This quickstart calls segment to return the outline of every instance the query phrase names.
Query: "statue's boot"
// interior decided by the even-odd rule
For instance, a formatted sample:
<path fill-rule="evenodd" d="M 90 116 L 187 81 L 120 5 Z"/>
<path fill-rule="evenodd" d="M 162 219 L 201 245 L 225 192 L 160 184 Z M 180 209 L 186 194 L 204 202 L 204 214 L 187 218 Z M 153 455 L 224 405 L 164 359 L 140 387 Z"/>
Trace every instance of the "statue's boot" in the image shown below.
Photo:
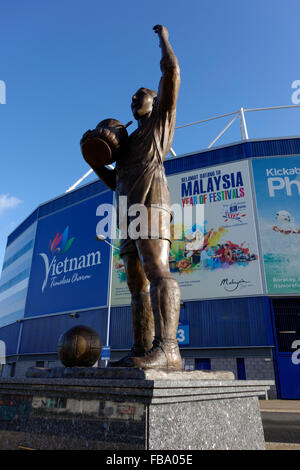
<path fill-rule="evenodd" d="M 133 357 L 142 357 L 151 349 L 154 337 L 154 321 L 150 297 L 150 293 L 147 291 L 143 291 L 132 295 L 131 305 L 134 340 L 134 344 L 129 354 L 118 361 L 112 362 L 110 363 L 110 367 L 134 367 L 132 360 Z"/>
<path fill-rule="evenodd" d="M 151 282 L 150 288 L 152 307 L 154 315 L 155 329 L 155 339 L 151 350 L 143 357 L 132 357 L 133 366 L 143 369 L 155 368 L 157 369 L 182 370 L 182 361 L 176 337 L 180 312 L 180 290 L 177 282 L 172 278 L 162 278 Z"/>

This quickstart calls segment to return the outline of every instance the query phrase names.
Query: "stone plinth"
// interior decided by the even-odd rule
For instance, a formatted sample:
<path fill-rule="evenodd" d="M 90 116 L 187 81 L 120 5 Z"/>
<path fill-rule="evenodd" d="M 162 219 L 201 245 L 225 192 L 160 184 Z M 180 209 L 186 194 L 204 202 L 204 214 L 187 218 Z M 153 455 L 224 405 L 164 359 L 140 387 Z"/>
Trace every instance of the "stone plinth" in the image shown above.
<path fill-rule="evenodd" d="M 39 449 L 76 449 L 143 450 L 250 449 L 265 449 L 264 437 L 258 401 L 258 396 L 264 394 L 274 382 L 266 381 L 236 381 L 231 372 L 189 371 L 181 372 L 112 368 L 105 369 L 91 368 L 56 368 L 51 370 L 29 369 L 27 379 L 0 379 L 0 449 L 15 449 L 21 446 Z"/>

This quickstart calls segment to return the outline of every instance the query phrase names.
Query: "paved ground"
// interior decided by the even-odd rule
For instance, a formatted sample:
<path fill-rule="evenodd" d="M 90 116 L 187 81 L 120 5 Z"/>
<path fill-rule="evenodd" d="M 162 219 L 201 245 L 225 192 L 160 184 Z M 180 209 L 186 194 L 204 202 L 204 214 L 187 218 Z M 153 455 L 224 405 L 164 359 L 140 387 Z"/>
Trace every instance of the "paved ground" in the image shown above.
<path fill-rule="evenodd" d="M 299 451 L 300 449 L 300 444 L 296 444 L 280 443 L 266 443 L 266 450 L 295 450 Z"/>
<path fill-rule="evenodd" d="M 265 437 L 265 440 L 267 444 L 267 449 L 276 450 L 300 450 L 300 400 L 260 400 L 260 406 Z"/>
<path fill-rule="evenodd" d="M 300 413 L 300 400 L 260 400 L 259 402 L 261 411 L 266 412 L 273 412 L 296 413 Z"/>

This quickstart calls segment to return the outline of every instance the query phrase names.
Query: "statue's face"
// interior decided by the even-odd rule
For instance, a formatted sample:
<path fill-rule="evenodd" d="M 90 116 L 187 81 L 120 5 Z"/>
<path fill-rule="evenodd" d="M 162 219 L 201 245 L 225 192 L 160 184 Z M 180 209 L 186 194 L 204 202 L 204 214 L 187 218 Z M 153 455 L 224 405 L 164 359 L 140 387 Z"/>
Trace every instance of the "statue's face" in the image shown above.
<path fill-rule="evenodd" d="M 154 96 L 149 93 L 146 88 L 141 88 L 133 95 L 132 100 L 131 107 L 134 117 L 134 118 L 138 120 L 152 112 L 153 104 L 154 100 Z"/>

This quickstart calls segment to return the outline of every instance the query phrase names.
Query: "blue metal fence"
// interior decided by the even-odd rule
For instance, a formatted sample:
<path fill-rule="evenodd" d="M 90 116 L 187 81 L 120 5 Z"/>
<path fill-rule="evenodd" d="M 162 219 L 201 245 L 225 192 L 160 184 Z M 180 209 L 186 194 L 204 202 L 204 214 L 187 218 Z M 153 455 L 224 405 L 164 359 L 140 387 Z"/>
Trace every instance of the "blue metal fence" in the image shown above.
<path fill-rule="evenodd" d="M 79 313 L 79 318 L 71 317 L 67 314 L 50 316 L 27 320 L 23 322 L 22 340 L 20 346 L 20 354 L 27 354 L 38 353 L 43 354 L 56 352 L 59 336 L 67 330 L 75 326 L 82 324 L 86 326 L 89 326 L 99 333 L 104 345 L 105 343 L 106 335 L 107 313 L 107 309 L 99 309 Z"/>
<path fill-rule="evenodd" d="M 21 324 L 16 322 L 12 324 L 1 328 L 0 329 L 0 341 L 4 341 L 6 349 L 6 354 L 7 356 L 14 355 L 17 353 L 17 349 L 19 333 L 21 325 Z"/>

